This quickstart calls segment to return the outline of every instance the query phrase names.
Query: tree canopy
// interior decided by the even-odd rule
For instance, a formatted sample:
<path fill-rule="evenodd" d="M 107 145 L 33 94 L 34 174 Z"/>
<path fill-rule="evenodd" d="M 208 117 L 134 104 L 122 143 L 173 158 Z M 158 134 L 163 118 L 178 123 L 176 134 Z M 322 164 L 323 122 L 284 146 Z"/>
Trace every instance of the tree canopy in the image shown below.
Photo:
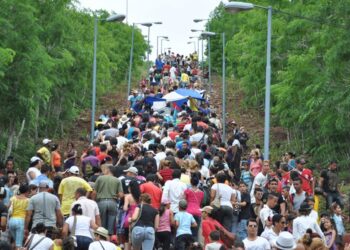
<path fill-rule="evenodd" d="M 333 1 L 329 0 L 310 0 L 306 1 L 298 0 L 253 0 L 252 3 L 262 6 L 272 6 L 273 10 L 272 25 L 272 54 L 271 58 L 272 74 L 272 116 L 274 125 L 286 127 L 290 136 L 292 145 L 287 146 L 297 152 L 310 154 L 319 161 L 326 161 L 335 158 L 344 162 L 350 160 L 350 151 L 347 146 L 350 135 L 350 94 L 349 76 L 350 66 L 350 41 L 349 28 L 350 0 Z M 221 4 L 213 12 L 208 25 L 211 31 L 218 32 L 225 32 L 227 39 L 226 48 L 228 69 L 239 80 L 241 88 L 244 92 L 245 100 L 248 105 L 258 108 L 263 107 L 265 90 L 266 45 L 267 27 L 267 11 L 258 8 L 242 13 L 231 14 L 226 12 Z M 213 69 L 221 71 L 221 42 L 218 36 L 212 39 L 212 51 Z"/>
<path fill-rule="evenodd" d="M 132 27 L 122 23 L 110 23 L 102 21 L 110 14 L 104 11 L 81 10 L 76 8 L 73 0 L 38 1 L 30 0 L 2 0 L 0 4 L 0 103 L 0 156 L 7 157 L 15 148 L 14 154 L 25 154 L 33 151 L 34 144 L 39 138 L 60 136 L 64 134 L 64 128 L 74 120 L 80 110 L 91 106 L 92 63 L 93 59 L 94 19 L 96 15 L 100 20 L 98 24 L 97 75 L 97 96 L 112 90 L 117 91 L 120 83 L 125 77 L 129 64 L 129 55 Z M 135 31 L 134 66 L 142 64 L 142 57 L 146 50 L 146 44 L 140 30 Z"/>

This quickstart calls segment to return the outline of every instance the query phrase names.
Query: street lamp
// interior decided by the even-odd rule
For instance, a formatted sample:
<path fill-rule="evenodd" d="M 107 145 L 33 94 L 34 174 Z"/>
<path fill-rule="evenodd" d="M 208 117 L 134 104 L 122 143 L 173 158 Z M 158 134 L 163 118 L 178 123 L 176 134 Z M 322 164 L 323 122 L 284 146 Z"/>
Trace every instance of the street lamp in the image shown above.
<path fill-rule="evenodd" d="M 222 137 L 222 141 L 225 142 L 226 140 L 226 78 L 225 80 L 226 75 L 225 56 L 225 33 L 220 34 L 222 35 L 222 122 L 223 126 Z M 205 38 L 213 36 L 218 35 L 218 33 L 210 32 L 202 32 L 201 35 L 204 39 Z"/>
<path fill-rule="evenodd" d="M 163 50 L 163 41 L 171 41 L 167 38 L 163 39 L 162 38 L 160 44 L 161 42 L 161 53 Z"/>
<path fill-rule="evenodd" d="M 157 58 L 159 54 L 158 53 L 158 49 L 159 45 L 158 47 L 159 39 L 160 38 L 168 39 L 168 36 L 157 36 L 157 52 L 156 56 Z M 162 51 L 161 52 L 162 54 Z"/>
<path fill-rule="evenodd" d="M 208 40 L 208 64 L 209 86 L 209 92 L 212 93 L 212 89 L 211 74 L 211 48 L 210 37 L 216 35 L 216 33 L 212 32 L 205 32 L 205 31 L 201 33 L 202 38 Z"/>
<path fill-rule="evenodd" d="M 166 50 L 171 50 L 173 48 L 169 47 L 168 48 L 164 48 L 164 52 L 166 52 Z"/>
<path fill-rule="evenodd" d="M 196 51 L 196 43 L 194 41 L 190 41 L 186 43 L 189 44 L 193 44 L 194 46 L 194 51 Z"/>
<path fill-rule="evenodd" d="M 135 25 L 142 25 L 148 27 L 148 37 L 147 35 L 148 43 L 147 60 L 149 59 L 149 28 L 154 24 L 163 24 L 160 22 L 155 22 L 151 23 L 133 23 L 132 30 L 132 42 L 130 50 L 129 70 L 128 75 L 128 82 L 127 99 L 129 95 L 131 90 L 131 79 L 132 69 L 133 57 L 134 41 L 134 37 Z"/>
<path fill-rule="evenodd" d="M 145 23 L 141 23 L 139 24 L 148 28 L 148 43 L 147 58 L 147 63 L 149 63 L 149 59 L 150 47 L 150 28 L 153 24 L 157 24 L 159 25 L 163 23 L 161 22 L 149 22 Z"/>
<path fill-rule="evenodd" d="M 266 7 L 252 4 L 253 3 L 235 2 L 229 2 L 224 4 L 226 10 L 232 13 L 238 13 L 238 12 L 251 10 L 256 7 L 264 9 L 268 11 L 267 34 L 267 42 L 266 59 L 265 96 L 265 116 L 264 137 L 264 159 L 269 160 L 269 145 L 270 123 L 270 104 L 271 72 L 271 44 L 272 22 L 272 7 L 270 6 Z"/>
<path fill-rule="evenodd" d="M 122 22 L 125 18 L 126 16 L 122 14 L 114 14 L 116 15 L 112 15 L 105 19 L 100 19 L 96 16 L 95 15 L 94 22 L 94 45 L 93 50 L 94 48 L 93 55 L 93 65 L 92 86 L 92 102 L 91 119 L 90 140 L 90 142 L 93 142 L 94 136 L 95 120 L 96 100 L 96 82 L 97 62 L 97 43 L 98 25 L 98 21 L 115 22 Z"/>

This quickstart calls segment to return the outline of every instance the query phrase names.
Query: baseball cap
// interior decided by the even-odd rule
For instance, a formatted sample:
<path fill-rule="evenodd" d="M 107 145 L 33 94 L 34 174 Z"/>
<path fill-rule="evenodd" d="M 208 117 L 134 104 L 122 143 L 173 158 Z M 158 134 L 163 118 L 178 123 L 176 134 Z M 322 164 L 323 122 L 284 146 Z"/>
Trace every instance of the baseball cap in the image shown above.
<path fill-rule="evenodd" d="M 209 214 L 212 212 L 213 208 L 214 207 L 208 206 L 206 206 L 201 209 L 200 210 L 201 212 L 205 212 Z"/>
<path fill-rule="evenodd" d="M 42 143 L 45 145 L 51 142 L 53 140 L 51 140 L 47 138 L 43 139 Z"/>
<path fill-rule="evenodd" d="M 126 172 L 130 172 L 136 174 L 138 174 L 138 169 L 135 167 L 130 167 L 127 169 L 123 171 Z"/>
<path fill-rule="evenodd" d="M 37 157 L 38 156 L 34 156 L 30 159 L 30 163 L 33 163 L 37 161 L 41 161 L 41 158 Z"/>
<path fill-rule="evenodd" d="M 48 188 L 49 187 L 49 183 L 47 181 L 43 180 L 41 182 L 40 180 L 39 187 L 42 188 Z"/>
<path fill-rule="evenodd" d="M 69 168 L 66 172 L 70 172 L 70 173 L 78 175 L 79 173 L 80 172 L 78 167 L 77 166 L 73 166 Z"/>

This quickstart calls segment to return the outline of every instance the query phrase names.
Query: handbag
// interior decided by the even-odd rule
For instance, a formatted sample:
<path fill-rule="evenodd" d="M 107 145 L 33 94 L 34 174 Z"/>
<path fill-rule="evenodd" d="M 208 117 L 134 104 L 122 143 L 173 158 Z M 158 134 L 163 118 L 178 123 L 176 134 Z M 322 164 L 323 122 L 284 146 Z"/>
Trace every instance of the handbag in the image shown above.
<path fill-rule="evenodd" d="M 217 190 L 214 200 L 209 204 L 215 209 L 219 209 L 221 205 L 220 201 L 221 197 L 221 195 L 219 195 L 219 184 L 217 184 Z"/>

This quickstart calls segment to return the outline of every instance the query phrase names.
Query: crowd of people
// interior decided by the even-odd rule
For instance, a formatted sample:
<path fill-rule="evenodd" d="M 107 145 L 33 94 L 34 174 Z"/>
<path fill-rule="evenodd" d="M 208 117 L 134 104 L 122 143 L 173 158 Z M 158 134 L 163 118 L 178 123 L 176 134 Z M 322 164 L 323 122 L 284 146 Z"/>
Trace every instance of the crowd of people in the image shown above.
<path fill-rule="evenodd" d="M 288 151 L 279 161 L 272 163 L 263 156 L 259 145 L 250 144 L 248 133 L 234 121 L 229 124 L 222 124 L 215 109 L 206 97 L 196 55 L 186 58 L 169 53 L 158 57 L 148 76 L 141 81 L 139 89 L 133 91 L 129 98 L 129 110 L 125 112 L 115 109 L 110 113 L 104 111 L 96 125 L 94 141 L 79 154 L 73 143 L 69 142 L 63 155 L 59 146 L 47 138 L 42 141 L 42 146 L 30 160 L 25 175 L 25 181 L 19 181 L 20 173 L 15 166 L 15 159 L 9 157 L 1 171 L 0 199 L 1 235 L 0 249 L 26 249 L 33 250 L 64 249 L 99 250 L 132 249 L 136 250 L 169 249 L 204 249 L 208 250 L 235 249 L 261 250 L 278 249 L 350 249 L 348 245 L 344 245 L 343 237 L 346 233 L 344 225 L 349 219 L 342 213 L 344 204 L 339 188 L 340 183 L 335 160 L 318 176 L 309 168 L 306 160 Z M 203 94 L 203 98 L 192 103 L 168 103 L 165 108 L 155 111 L 144 99 L 150 96 L 159 98 L 179 88 L 188 88 Z M 228 141 L 222 141 L 220 136 L 223 126 L 230 128 Z M 320 199 L 325 199 L 327 203 L 325 212 L 320 210 Z"/>

